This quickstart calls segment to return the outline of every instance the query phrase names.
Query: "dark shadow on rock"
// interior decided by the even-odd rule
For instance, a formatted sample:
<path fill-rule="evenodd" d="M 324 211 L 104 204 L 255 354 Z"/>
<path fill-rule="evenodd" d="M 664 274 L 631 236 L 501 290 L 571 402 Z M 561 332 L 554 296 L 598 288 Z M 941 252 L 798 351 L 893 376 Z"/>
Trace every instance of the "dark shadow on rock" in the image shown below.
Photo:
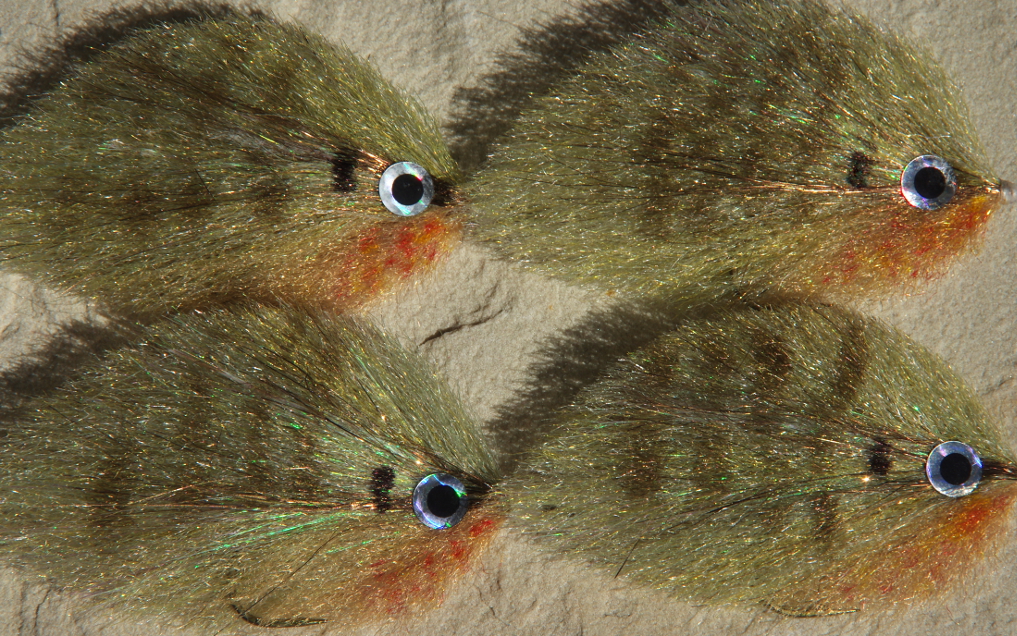
<path fill-rule="evenodd" d="M 11 366 L 0 373 L 0 411 L 14 408 L 26 399 L 47 393 L 73 376 L 82 366 L 94 360 L 105 352 L 124 345 L 135 335 L 135 328 L 129 322 L 111 321 L 105 325 L 92 322 L 76 320 L 60 326 L 56 333 L 42 346 L 26 354 Z"/>
<path fill-rule="evenodd" d="M 551 429 L 558 409 L 573 400 L 579 391 L 596 380 L 623 356 L 644 346 L 663 333 L 675 328 L 684 320 L 708 315 L 717 310 L 712 304 L 690 312 L 686 307 L 679 311 L 658 300 L 640 303 L 619 304 L 589 313 L 576 325 L 546 339 L 540 346 L 540 358 L 528 368 L 526 386 L 510 400 L 499 407 L 494 419 L 487 424 L 493 447 L 500 450 L 502 469 L 506 474 L 511 472 L 523 453 L 538 443 Z"/>
<path fill-rule="evenodd" d="M 72 65 L 87 62 L 138 30 L 166 23 L 177 23 L 206 18 L 219 18 L 235 15 L 260 16 L 262 12 L 241 7 L 231 7 L 224 3 L 192 2 L 176 3 L 164 1 L 128 8 L 118 8 L 96 16 L 87 24 L 36 50 L 22 50 L 13 64 L 14 72 L 0 79 L 0 129 L 15 124 L 19 117 L 31 111 L 33 100 L 51 89 L 68 76 Z"/>
<path fill-rule="evenodd" d="M 596 54 L 630 38 L 683 3 L 657 0 L 616 0 L 591 3 L 581 7 L 572 15 L 559 17 L 534 27 L 522 28 L 516 47 L 495 59 L 495 70 L 481 78 L 475 87 L 459 88 L 453 96 L 451 122 L 446 126 L 452 153 L 464 171 L 474 171 L 484 162 L 492 141 L 509 130 L 517 117 L 534 99 L 549 92 L 552 87 Z"/>

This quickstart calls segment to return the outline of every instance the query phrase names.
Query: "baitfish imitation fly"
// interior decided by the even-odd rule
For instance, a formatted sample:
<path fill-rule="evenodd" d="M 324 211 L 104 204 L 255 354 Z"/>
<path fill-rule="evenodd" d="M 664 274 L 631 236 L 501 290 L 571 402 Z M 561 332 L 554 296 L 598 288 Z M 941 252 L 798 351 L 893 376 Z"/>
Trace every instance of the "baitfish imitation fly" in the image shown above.
<path fill-rule="evenodd" d="M 973 240 L 1006 189 L 990 173 L 942 72 L 869 23 L 803 0 L 778 3 L 696 4 L 695 8 L 675 7 L 670 20 L 593 61 L 521 120 L 471 186 L 478 238 L 547 272 L 612 289 L 658 291 L 695 303 L 758 290 L 841 293 L 898 288 L 932 275 Z M 462 179 L 435 124 L 417 102 L 400 95 L 365 62 L 298 27 L 238 16 L 156 27 L 138 33 L 79 68 L 14 127 L 0 133 L 0 252 L 4 265 L 136 316 L 212 306 L 244 297 L 342 311 L 356 307 L 447 254 L 459 240 L 469 202 L 459 189 Z"/>
<path fill-rule="evenodd" d="M 707 603 L 756 602 L 797 617 L 883 607 L 940 591 L 999 535 L 1017 496 L 1017 462 L 971 393 L 935 354 L 874 321 L 830 307 L 797 307 L 732 311 L 710 319 L 693 320 L 628 358 L 589 388 L 558 419 L 558 429 L 502 487 L 509 495 L 512 524 L 552 552 L 568 553 L 681 598 Z"/>
<path fill-rule="evenodd" d="M 951 258 L 973 244 L 990 215 L 1012 191 L 990 171 L 955 89 L 941 69 L 902 40 L 864 19 L 811 0 L 764 2 L 721 0 L 672 5 L 669 15 L 624 44 L 597 55 L 522 115 L 469 186 L 479 240 L 550 275 L 603 289 L 663 295 L 685 305 L 768 291 L 833 298 L 905 289 L 942 271 Z"/>
<path fill-rule="evenodd" d="M 876 323 L 835 309 L 802 307 L 735 311 L 692 322 L 624 361 L 561 415 L 559 429 L 505 481 L 453 395 L 411 354 L 348 318 L 309 317 L 289 309 L 247 309 L 181 316 L 150 329 L 141 343 L 115 352 L 54 395 L 30 401 L 6 424 L 0 468 L 0 556 L 48 580 L 144 618 L 228 625 L 229 620 L 279 627 L 327 622 L 362 624 L 440 603 L 444 586 L 465 570 L 503 524 L 538 538 L 538 544 L 685 598 L 708 603 L 761 602 L 790 615 L 815 615 L 875 607 L 933 593 L 993 539 L 1017 495 L 1017 467 L 971 394 L 932 353 Z"/>
<path fill-rule="evenodd" d="M 350 319 L 310 317 L 287 308 L 260 308 L 178 316 L 150 329 L 140 343 L 114 352 L 53 395 L 25 404 L 16 417 L 4 423 L 0 464 L 0 557 L 108 607 L 131 611 L 140 618 L 224 626 L 241 618 L 256 625 L 283 627 L 328 621 L 353 624 L 399 614 L 441 601 L 445 584 L 466 568 L 504 521 L 504 506 L 490 496 L 498 476 L 492 458 L 449 389 L 417 358 L 377 332 Z"/>
<path fill-rule="evenodd" d="M 435 123 L 418 103 L 398 93 L 370 64 L 302 29 L 257 18 L 233 17 L 159 26 L 139 32 L 78 68 L 58 88 L 40 98 L 28 115 L 0 134 L 0 248 L 5 268 L 32 274 L 59 288 L 98 298 L 118 312 L 146 315 L 211 306 L 243 297 L 337 310 L 353 308 L 442 257 L 460 237 L 459 198 L 453 187 L 460 176 Z"/>
<path fill-rule="evenodd" d="M 42 484 L 53 505 L 5 490 L 18 526 L 8 534 L 8 550 L 25 558 L 26 566 L 109 598 L 139 598 L 137 602 L 168 616 L 206 616 L 210 607 L 261 625 L 302 625 L 322 620 L 357 621 L 439 598 L 442 582 L 464 568 L 505 517 L 497 494 L 519 502 L 520 525 L 540 534 L 559 523 L 568 508 L 557 498 L 568 479 L 572 488 L 606 487 L 607 482 L 585 483 L 589 473 L 554 474 L 550 478 L 541 471 L 553 461 L 571 462 L 556 455 L 556 445 L 567 433 L 538 454 L 517 480 L 491 494 L 492 484 L 498 479 L 478 441 L 436 442 L 433 422 L 445 422 L 458 438 L 467 422 L 432 417 L 430 411 L 412 421 L 398 420 L 421 396 L 434 390 L 425 382 L 387 399 L 378 396 L 403 384 L 411 364 L 390 361 L 375 367 L 369 360 L 399 356 L 379 351 L 367 352 L 373 345 L 351 345 L 345 336 L 328 335 L 330 328 L 314 318 L 312 329 L 295 333 L 291 324 L 301 322 L 286 312 L 226 318 L 214 313 L 209 326 L 199 326 L 203 318 L 179 318 L 175 325 L 154 330 L 155 337 L 139 347 L 117 353 L 57 397 L 28 405 L 18 430 L 10 430 L 4 443 L 30 451 L 8 463 L 1 484 Z M 277 298 L 336 309 L 360 302 L 390 282 L 431 261 L 458 237 L 458 223 L 453 212 L 433 209 L 411 220 L 417 203 L 431 199 L 426 172 L 438 177 L 432 181 L 437 202 L 457 206 L 461 199 L 450 190 L 456 179 L 454 166 L 435 156 L 445 157 L 439 137 L 417 146 L 408 141 L 384 144 L 348 132 L 337 132 L 300 102 L 303 88 L 266 97 L 251 89 L 256 80 L 236 68 L 238 76 L 222 77 L 221 60 L 235 60 L 232 54 L 244 56 L 245 65 L 264 65 L 297 84 L 302 75 L 275 55 L 299 50 L 314 60 L 333 55 L 332 48 L 293 28 L 256 20 L 209 21 L 143 34 L 86 69 L 46 99 L 80 100 L 76 104 L 96 108 L 96 117 L 112 105 L 102 106 L 101 95 L 123 106 L 120 100 L 149 60 L 144 51 L 159 51 L 155 58 L 171 61 L 157 72 L 179 80 L 183 72 L 187 91 L 167 84 L 157 101 L 123 99 L 130 108 L 151 108 L 151 118 L 179 116 L 186 126 L 183 131 L 153 128 L 151 138 L 121 154 L 120 137 L 110 136 L 109 146 L 86 146 L 78 172 L 48 173 L 38 157 L 30 157 L 35 141 L 57 143 L 60 117 L 43 109 L 4 135 L 39 135 L 20 148 L 24 151 L 7 175 L 21 185 L 3 189 L 8 201 L 27 195 L 33 199 L 18 210 L 34 213 L 52 208 L 30 221 L 31 233 L 40 227 L 43 219 L 51 228 L 51 237 L 22 236 L 4 247 L 12 264 L 44 275 L 56 263 L 79 263 L 80 290 L 144 314 L 243 297 Z M 919 594 L 945 573 L 935 549 L 959 536 L 969 541 L 962 549 L 975 550 L 1013 499 L 1003 479 L 1013 475 L 1008 455 L 983 431 L 982 417 L 961 388 L 945 406 L 934 402 L 926 410 L 953 409 L 961 413 L 950 421 L 967 422 L 957 427 L 963 447 L 942 447 L 941 462 L 933 466 L 925 462 L 918 449 L 940 440 L 954 442 L 934 430 L 925 437 L 894 438 L 893 433 L 913 435 L 918 417 L 905 410 L 906 417 L 899 426 L 883 423 L 877 439 L 872 429 L 862 429 L 857 439 L 872 442 L 868 447 L 855 447 L 856 454 L 830 452 L 847 462 L 852 458 L 865 470 L 853 477 L 868 477 L 884 490 L 866 491 L 864 488 L 809 498 L 804 494 L 786 511 L 778 511 L 775 500 L 750 500 L 740 511 L 755 507 L 766 519 L 784 519 L 795 528 L 822 530 L 810 544 L 795 534 L 778 538 L 787 542 L 773 551 L 743 551 L 726 571 L 730 578 L 702 587 L 702 580 L 684 580 L 697 591 L 682 593 L 678 574 L 661 583 L 659 566 L 645 567 L 642 560 L 665 531 L 628 545 L 618 571 L 679 594 L 713 601 L 763 601 L 787 613 L 815 614 L 863 607 L 867 603 Z M 803 291 L 797 286 L 843 285 L 845 289 L 922 277 L 932 270 L 931 262 L 957 252 L 975 233 L 1000 197 L 1000 188 L 989 180 L 980 184 L 966 171 L 975 169 L 948 152 L 949 169 L 925 156 L 910 175 L 929 217 L 888 204 L 890 170 L 871 160 L 892 144 L 879 139 L 873 155 L 851 156 L 848 175 L 850 186 L 823 190 L 816 184 L 794 191 L 793 183 L 757 181 L 743 175 L 734 180 L 759 186 L 752 194 L 740 191 L 760 223 L 732 243 L 743 257 L 751 245 L 765 252 L 777 236 L 783 242 L 799 225 L 778 213 L 788 207 L 803 213 L 812 194 L 834 194 L 831 237 L 847 238 L 849 227 L 857 230 L 860 241 L 830 273 L 818 268 L 791 284 L 791 272 L 776 276 L 774 263 L 786 260 L 787 251 L 770 260 L 766 274 L 780 280 L 783 290 Z M 838 523 L 870 530 L 890 509 L 872 507 L 878 514 L 870 518 L 838 517 L 864 500 L 881 502 L 887 488 L 913 489 L 915 496 L 905 500 L 916 522 L 890 538 L 880 537 L 881 546 L 916 538 L 916 549 L 891 564 L 890 573 L 838 571 L 832 577 L 856 585 L 835 587 L 817 565 L 809 579 L 826 596 L 809 596 L 807 589 L 777 588 L 789 575 L 764 579 L 745 575 L 756 563 L 753 558 L 772 558 L 770 573 L 781 565 L 825 563 L 829 568 L 847 563 L 856 544 L 838 544 Z M 647 437 L 617 434 L 617 429 L 605 425 L 602 436 L 582 435 L 579 454 L 607 458 L 606 470 L 635 465 L 637 470 L 621 473 L 621 486 L 656 514 L 685 514 L 670 501 L 660 508 L 661 494 L 652 487 L 668 469 L 647 445 L 672 423 L 642 425 L 651 432 Z M 423 529 L 428 524 L 428 514 L 409 514 L 413 502 L 430 500 L 413 492 L 457 493 L 434 499 L 448 513 L 436 516 L 448 521 L 459 510 L 445 504 L 462 501 L 457 487 L 449 475 L 463 486 L 471 502 L 481 503 L 467 512 L 467 522 L 437 535 Z M 729 446 L 726 457 L 746 463 L 743 487 L 767 483 L 762 456 L 774 456 L 783 468 L 790 460 L 779 453 L 796 450 L 771 438 L 755 437 L 757 455 L 747 452 L 740 460 L 740 446 Z M 601 531 L 612 532 L 611 519 L 556 537 L 565 550 L 606 564 L 618 555 L 597 543 Z M 935 516 L 947 497 L 929 500 L 937 486 L 949 491 L 975 475 L 976 454 L 984 458 L 981 476 L 986 479 L 973 493 L 956 500 L 961 511 L 947 519 Z M 938 383 L 943 371 L 916 353 L 917 370 L 890 372 L 888 383 L 908 374 L 935 376 L 930 387 L 913 389 L 915 393 L 951 392 Z M 91 196 L 124 197 L 97 208 L 96 218 L 72 215 L 84 224 L 70 228 L 61 220 L 65 204 L 87 211 Z M 776 393 L 794 384 L 778 371 L 781 348 L 744 348 L 775 360 L 759 387 L 772 383 Z M 740 292 L 756 283 L 745 277 L 748 264 L 722 266 L 722 287 Z M 941 205 L 926 196 L 940 174 L 946 187 L 951 174 L 958 179 L 952 200 Z M 241 352 L 224 344 L 238 342 L 238 334 L 261 333 L 260 323 L 270 324 L 273 335 Z M 353 400 L 347 393 L 357 369 L 367 369 L 368 402 Z M 160 190 L 141 189 L 139 174 L 154 166 L 175 181 L 155 184 Z M 71 445 L 56 430 L 71 421 L 96 423 Z M 87 187 L 110 169 L 125 185 L 98 193 Z M 742 413 L 743 421 L 723 411 L 732 421 L 758 423 L 757 418 L 794 419 L 779 410 Z M 322 220 L 336 210 L 323 202 L 347 196 L 349 218 Z M 228 107 L 212 108 L 214 116 L 206 120 L 200 101 L 220 97 L 220 88 L 230 100 Z M 324 414 L 358 412 L 358 426 L 336 427 Z M 120 84 L 100 78 L 109 72 L 99 65 L 116 59 L 128 60 L 120 68 Z M 681 540 L 700 539 L 722 527 L 712 521 L 692 528 Z M 851 373 L 836 375 L 830 391 L 852 387 Z M 424 259 L 392 260 L 407 255 L 406 248 L 423 245 Z M 293 240 L 285 246 L 257 244 L 265 235 Z M 391 118 L 404 118 L 416 106 L 392 105 Z M 968 478 L 956 484 L 956 464 L 967 460 Z M 212 59 L 213 70 L 205 73 L 191 53 Z M 775 124 L 774 132 L 794 131 L 794 117 Z M 361 63 L 339 52 L 342 63 L 372 74 Z M 259 110 L 268 104 L 243 100 L 243 96 L 265 98 L 280 110 Z M 721 457 L 722 432 L 705 455 Z M 215 222 L 202 215 L 193 226 L 187 214 L 215 211 Z M 895 337 L 861 331 L 881 346 Z M 808 338 L 788 327 L 783 332 L 786 342 Z M 815 442 L 818 428 L 800 433 L 797 440 Z M 292 220 L 286 214 L 307 215 L 307 224 L 285 225 Z M 340 76 L 351 71 L 341 64 L 322 63 Z M 32 179 L 56 179 L 58 186 L 32 186 Z M 759 529 L 747 529 L 737 539 L 759 539 Z M 691 269 L 713 267 L 720 251 Z M 650 190 L 657 205 L 674 194 Z M 629 236 L 630 246 L 647 246 L 638 232 Z M 366 542 L 367 551 L 341 549 L 352 542 Z M 847 205 L 854 198 L 878 202 L 868 207 Z M 79 190 L 60 180 L 82 175 Z M 357 217 L 362 206 L 377 213 L 371 219 Z M 915 465 L 929 471 L 929 482 L 918 478 Z M 87 467 L 68 481 L 68 466 Z M 864 211 L 882 210 L 890 218 L 865 216 Z M 328 362 L 314 350 L 323 346 L 333 356 Z M 714 334 L 715 349 L 723 350 L 723 333 Z M 314 284 L 321 280 L 336 281 L 323 292 Z M 342 457 L 341 469 L 326 463 L 328 457 Z M 208 159 L 210 168 L 191 169 L 194 162 Z M 313 345 L 292 343 L 312 333 Z M 676 566 L 693 573 L 704 563 Z M 801 404 L 821 404 L 819 397 L 802 398 Z M 823 471 L 823 460 L 808 464 L 810 470 Z M 664 163 L 652 183 L 664 183 Z M 327 234 L 333 224 L 354 229 Z M 545 225 L 547 234 L 560 233 L 561 226 Z M 828 240 L 824 232 L 813 232 L 810 240 Z M 389 463 L 378 464 L 378 452 L 387 453 Z M 339 354 L 350 346 L 362 356 Z M 611 378 L 589 394 L 607 390 Z M 368 98 L 351 92 L 347 102 Z M 612 230 L 610 222 L 590 231 Z M 841 348 L 830 359 L 849 356 Z M 742 429 L 725 433 L 735 441 Z M 323 233 L 298 236 L 298 229 Z M 32 528 L 57 528 L 33 535 Z M 584 261 L 582 267 L 596 267 L 595 259 Z M 168 109 L 163 96 L 180 106 Z M 377 77 L 360 78 L 376 87 Z M 796 448 L 800 459 L 811 447 Z M 106 168 L 106 156 L 120 156 Z M 171 208 L 162 207 L 166 197 L 175 202 Z M 99 272 L 106 280 L 85 280 Z M 348 587 L 336 587 L 335 581 L 351 581 Z M 270 206 L 263 218 L 259 201 Z M 301 199 L 307 193 L 317 193 L 318 199 Z M 714 351 L 703 345 L 704 360 Z M 908 527 L 918 534 L 901 538 Z M 587 521 L 597 510 L 582 511 Z M 171 144 L 179 134 L 187 143 Z M 769 147 L 761 143 L 754 152 L 761 153 Z M 850 328 L 842 340 L 851 345 Z M 823 165 L 804 171 L 822 173 Z M 720 532 L 718 542 L 733 540 Z M 968 213 L 970 222 L 954 221 Z M 179 154 L 159 154 L 169 147 Z M 166 397 L 162 407 L 153 395 Z M 744 435 L 750 437 L 756 429 L 745 428 Z M 577 489 L 573 494 L 579 497 L 590 493 Z M 720 497 L 728 491 L 720 488 L 713 495 Z M 199 590 L 180 597 L 180 590 Z M 811 245 L 800 252 L 811 257 Z M 362 524 L 365 519 L 387 524 Z M 117 378 L 117 390 L 107 384 Z M 348 533 L 348 523 L 360 527 Z"/>

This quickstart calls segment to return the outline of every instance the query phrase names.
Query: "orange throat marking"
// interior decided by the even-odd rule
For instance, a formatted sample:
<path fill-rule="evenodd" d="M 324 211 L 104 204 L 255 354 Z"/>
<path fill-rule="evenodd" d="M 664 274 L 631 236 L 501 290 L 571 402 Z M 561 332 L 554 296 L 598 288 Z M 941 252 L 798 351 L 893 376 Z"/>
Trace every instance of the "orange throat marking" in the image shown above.
<path fill-rule="evenodd" d="M 963 203 L 951 206 L 945 213 L 919 215 L 912 209 L 893 215 L 888 222 L 873 225 L 871 231 L 849 241 L 825 267 L 820 267 L 820 274 L 815 278 L 824 286 L 836 285 L 849 288 L 889 288 L 905 286 L 910 282 L 934 279 L 943 272 L 951 258 L 963 252 L 975 243 L 994 209 L 998 206 L 1000 197 L 998 192 L 974 195 Z"/>
<path fill-rule="evenodd" d="M 356 244 L 334 268 L 331 298 L 339 306 L 356 306 L 364 303 L 446 257 L 462 237 L 462 222 L 457 215 L 438 212 L 372 227 L 356 240 Z"/>
<path fill-rule="evenodd" d="M 400 547 L 398 559 L 383 559 L 369 564 L 363 602 L 390 616 L 404 615 L 423 602 L 437 604 L 443 600 L 446 586 L 470 566 L 491 540 L 504 521 L 502 514 L 481 514 L 471 522 L 464 522 L 451 529 L 434 531 L 428 530 L 421 536 Z"/>

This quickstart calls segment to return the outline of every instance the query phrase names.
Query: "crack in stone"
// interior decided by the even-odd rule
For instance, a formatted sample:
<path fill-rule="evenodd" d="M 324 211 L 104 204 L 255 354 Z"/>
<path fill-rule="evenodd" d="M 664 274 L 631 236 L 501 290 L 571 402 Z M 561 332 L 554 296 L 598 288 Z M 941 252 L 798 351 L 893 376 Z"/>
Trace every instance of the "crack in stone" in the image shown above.
<path fill-rule="evenodd" d="M 450 326 L 439 329 L 420 342 L 418 346 L 423 346 L 450 333 L 454 333 L 468 327 L 474 327 L 489 322 L 503 313 L 505 309 L 500 309 L 495 313 L 471 322 L 463 323 L 457 321 Z"/>

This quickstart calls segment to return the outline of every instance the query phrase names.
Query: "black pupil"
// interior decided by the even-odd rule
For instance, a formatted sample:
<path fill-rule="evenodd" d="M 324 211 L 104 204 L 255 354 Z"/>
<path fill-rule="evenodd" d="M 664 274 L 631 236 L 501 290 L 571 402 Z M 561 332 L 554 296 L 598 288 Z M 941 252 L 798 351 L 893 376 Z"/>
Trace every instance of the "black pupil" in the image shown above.
<path fill-rule="evenodd" d="M 423 196 L 424 192 L 424 188 L 420 179 L 413 175 L 409 174 L 404 174 L 395 178 L 392 184 L 392 196 L 400 205 L 411 206 L 419 202 Z"/>
<path fill-rule="evenodd" d="M 951 453 L 944 458 L 940 465 L 940 473 L 943 479 L 948 483 L 955 486 L 961 485 L 967 481 L 971 474 L 971 463 L 968 457 L 959 453 Z"/>
<path fill-rule="evenodd" d="M 926 167 L 921 169 L 915 174 L 914 181 L 914 187 L 916 192 L 925 199 L 935 199 L 942 195 L 946 188 L 946 178 L 942 171 L 933 167 Z"/>
<path fill-rule="evenodd" d="M 427 507 L 432 514 L 438 517 L 448 517 L 454 514 L 458 511 L 460 504 L 460 497 L 454 488 L 446 485 L 438 485 L 431 489 L 427 495 Z"/>

